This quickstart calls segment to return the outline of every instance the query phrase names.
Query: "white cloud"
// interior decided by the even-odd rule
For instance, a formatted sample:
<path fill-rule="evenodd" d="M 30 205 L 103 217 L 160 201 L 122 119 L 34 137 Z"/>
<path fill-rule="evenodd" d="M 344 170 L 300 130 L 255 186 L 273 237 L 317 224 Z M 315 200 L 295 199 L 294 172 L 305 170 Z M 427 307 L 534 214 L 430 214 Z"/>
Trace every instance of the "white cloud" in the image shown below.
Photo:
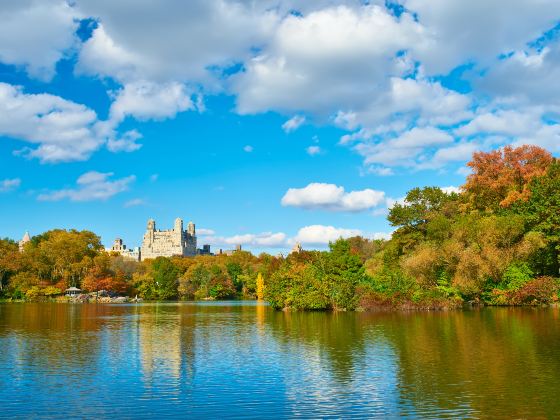
<path fill-rule="evenodd" d="M 365 170 L 362 170 L 361 174 L 362 176 L 366 174 L 372 174 L 380 176 L 389 176 L 394 175 L 394 172 L 392 168 L 381 166 L 372 165 L 365 168 Z"/>
<path fill-rule="evenodd" d="M 314 156 L 320 154 L 322 151 L 320 147 L 318 146 L 310 146 L 306 148 L 306 151 L 310 156 Z"/>
<path fill-rule="evenodd" d="M 104 139 L 97 134 L 97 117 L 95 112 L 87 107 L 50 94 L 27 94 L 19 87 L 0 82 L 0 135 L 22 140 L 38 146 L 34 148 L 26 148 L 22 153 L 30 157 L 37 157 L 43 162 L 54 162 L 80 160 L 85 160 L 104 143 Z"/>
<path fill-rule="evenodd" d="M 347 238 L 355 236 L 363 236 L 372 239 L 390 239 L 391 233 L 382 232 L 370 233 L 365 233 L 358 229 L 337 228 L 337 227 L 325 225 L 310 225 L 300 228 L 295 236 L 289 238 L 284 232 L 265 232 L 258 234 L 249 233 L 230 236 L 214 236 L 215 232 L 212 230 L 208 230 L 203 234 L 200 229 L 196 229 L 199 236 L 204 236 L 204 242 L 210 244 L 215 247 L 231 247 L 239 245 L 257 249 L 275 248 L 288 249 L 298 242 L 312 248 L 315 247 L 322 249 L 330 242 L 333 242 L 340 238 Z"/>
<path fill-rule="evenodd" d="M 494 112 L 485 112 L 478 115 L 467 124 L 454 131 L 458 136 L 465 136 L 478 135 L 482 133 L 488 133 L 514 136 L 527 135 L 537 130 L 541 125 L 540 116 L 534 112 L 529 112 L 528 108 L 522 112 L 515 110 L 506 110 L 498 109 Z"/>
<path fill-rule="evenodd" d="M 143 146 L 136 141 L 143 137 L 138 131 L 134 130 L 129 130 L 123 134 L 120 138 L 109 138 L 107 142 L 107 149 L 110 151 L 115 153 L 120 152 L 132 152 L 139 149 Z"/>
<path fill-rule="evenodd" d="M 525 144 L 531 144 L 545 148 L 554 153 L 560 152 L 560 124 L 549 125 L 544 124 L 534 132 L 526 135 L 517 139 L 514 143 L 515 146 L 519 146 Z"/>
<path fill-rule="evenodd" d="M 466 166 L 462 166 L 456 170 L 456 173 L 465 177 L 466 177 L 472 174 L 472 169 Z"/>
<path fill-rule="evenodd" d="M 285 233 L 279 232 L 274 233 L 270 232 L 266 232 L 258 234 L 243 234 L 226 237 L 216 236 L 210 236 L 204 239 L 205 241 L 215 246 L 222 246 L 220 245 L 231 246 L 240 245 L 258 248 L 284 248 L 288 246 L 288 239 Z"/>
<path fill-rule="evenodd" d="M 115 195 L 128 190 L 130 184 L 136 179 L 134 175 L 119 179 L 113 180 L 108 179 L 113 176 L 113 173 L 102 173 L 94 171 L 90 171 L 80 176 L 76 182 L 77 188 L 59 190 L 41 194 L 37 197 L 39 201 L 59 201 L 65 199 L 72 201 L 84 201 L 107 200 Z"/>
<path fill-rule="evenodd" d="M 14 179 L 8 179 L 0 180 L 0 193 L 13 191 L 14 190 L 18 188 L 21 184 L 21 179 L 17 178 L 12 178 Z"/>
<path fill-rule="evenodd" d="M 139 198 L 135 198 L 137 199 L 128 200 L 130 201 L 125 202 L 124 207 L 127 208 L 139 206 L 146 204 L 144 200 Z"/>
<path fill-rule="evenodd" d="M 304 124 L 306 120 L 304 116 L 296 115 L 295 116 L 286 121 L 282 126 L 282 129 L 287 133 L 293 132 L 293 131 L 297 130 L 300 126 Z"/>
<path fill-rule="evenodd" d="M 362 231 L 358 229 L 353 229 L 337 228 L 332 226 L 316 225 L 309 225 L 311 226 L 306 226 L 300 229 L 294 239 L 294 241 L 309 245 L 323 245 L 335 241 L 340 238 L 345 238 L 362 235 Z"/>
<path fill-rule="evenodd" d="M 201 228 L 197 228 L 196 231 L 197 235 L 202 236 L 210 236 L 215 235 L 216 232 L 212 229 Z"/>
<path fill-rule="evenodd" d="M 82 73 L 114 78 L 124 83 L 140 80 L 149 80 L 157 82 L 180 81 L 202 82 L 212 89 L 219 80 L 215 72 L 220 74 L 219 69 L 230 66 L 250 56 L 251 48 L 261 46 L 275 28 L 278 16 L 271 5 L 225 0 L 167 0 L 164 4 L 150 1 L 123 0 L 116 3 L 111 0 L 80 0 L 75 7 L 83 14 L 99 20 L 100 24 L 80 52 L 78 67 Z"/>
<path fill-rule="evenodd" d="M 500 60 L 490 67 L 484 77 L 474 78 L 475 87 L 485 93 L 489 93 L 494 96 L 512 98 L 522 104 L 545 104 L 556 105 L 560 89 L 556 82 L 560 76 L 560 40 L 556 39 L 540 50 L 528 49 L 519 50 Z"/>
<path fill-rule="evenodd" d="M 430 41 L 413 47 L 415 56 L 421 61 L 430 74 L 444 74 L 460 64 L 476 61 L 485 65 L 491 63 L 499 54 L 522 48 L 528 42 L 537 38 L 545 31 L 556 25 L 560 14 L 560 3 L 555 0 L 539 0 L 538 5 L 532 0 L 516 0 L 506 4 L 500 1 L 476 0 L 465 1 L 459 0 L 401 0 L 402 4 L 412 12 L 416 13 L 419 21 L 425 28 Z"/>
<path fill-rule="evenodd" d="M 454 139 L 449 133 L 433 127 L 427 127 L 421 128 L 415 127 L 410 130 L 405 132 L 398 136 L 385 141 L 378 142 L 366 140 L 361 142 L 354 146 L 354 150 L 364 157 L 364 163 L 367 165 L 373 164 L 403 166 L 414 167 L 421 161 L 425 159 L 425 153 L 433 153 L 439 147 L 453 143 Z"/>
<path fill-rule="evenodd" d="M 363 173 L 392 174 L 392 166 L 432 169 L 468 159 L 475 148 L 527 142 L 557 150 L 558 128 L 553 122 L 559 113 L 560 41 L 553 35 L 532 43 L 559 22 L 560 4 L 557 0 L 516 0 L 508 8 L 500 1 L 474 0 L 398 0 L 405 8 L 398 16 L 387 8 L 384 1 L 320 0 L 301 2 L 290 0 L 237 1 L 231 0 L 166 0 L 163 4 L 145 0 L 80 0 L 73 2 L 58 0 L 24 0 L 0 3 L 0 62 L 24 68 L 32 76 L 47 80 L 53 76 L 58 61 L 78 52 L 75 73 L 113 79 L 117 84 L 107 121 L 100 121 L 92 109 L 52 95 L 28 95 L 13 86 L 0 83 L 0 134 L 32 143 L 19 153 L 48 162 L 84 160 L 104 145 L 112 152 L 138 150 L 140 134 L 136 131 L 118 132 L 119 124 L 129 117 L 141 120 L 174 118 L 180 112 L 205 109 L 202 94 L 234 94 L 238 113 L 280 112 L 291 118 L 281 126 L 287 133 L 295 130 L 309 118 L 350 131 L 340 141 L 364 157 Z M 450 89 L 438 78 L 466 63 L 470 66 L 461 77 L 471 81 L 475 91 L 466 94 Z M 97 24 L 90 38 L 81 45 L 76 33 L 80 18 L 94 19 Z M 311 155 L 321 151 L 317 145 L 306 149 Z"/>
<path fill-rule="evenodd" d="M 238 96 L 238 109 L 240 113 L 255 113 L 273 109 L 282 112 L 305 111 L 326 116 L 341 109 L 361 107 L 385 88 L 388 74 L 400 75 L 403 71 L 395 57 L 396 53 L 412 45 L 423 43 L 424 29 L 408 13 L 396 18 L 383 7 L 372 5 L 357 7 L 340 5 L 310 12 L 303 16 L 289 15 L 283 20 L 270 41 L 259 55 L 246 63 L 246 71 L 233 77 L 232 89 Z"/>
<path fill-rule="evenodd" d="M 139 120 L 159 120 L 175 117 L 177 113 L 189 110 L 194 109 L 194 105 L 188 92 L 185 86 L 175 82 L 159 84 L 143 80 L 125 84 L 123 88 L 116 93 L 116 97 L 110 108 L 110 119 L 114 124 L 118 124 L 128 116 L 134 117 Z"/>
<path fill-rule="evenodd" d="M 24 67 L 31 76 L 44 80 L 49 80 L 54 76 L 56 63 L 68 52 L 76 47 L 78 42 L 75 32 L 78 26 L 76 10 L 63 0 L 21 0 L 19 1 L 6 1 L 0 2 L 0 62 Z"/>
<path fill-rule="evenodd" d="M 243 147 L 243 150 L 248 153 L 254 152 L 252 151 L 254 150 L 253 146 L 249 145 L 247 145 Z"/>
<path fill-rule="evenodd" d="M 455 194 L 460 194 L 461 192 L 461 188 L 456 186 L 448 186 L 446 187 L 440 187 L 440 188 L 444 193 L 448 194 L 457 193 Z"/>
<path fill-rule="evenodd" d="M 311 183 L 303 188 L 291 188 L 286 192 L 281 201 L 281 205 L 310 209 L 319 209 L 333 211 L 359 212 L 371 209 L 385 202 L 385 192 L 368 189 L 346 192 L 344 188 L 335 184 L 319 183 Z"/>

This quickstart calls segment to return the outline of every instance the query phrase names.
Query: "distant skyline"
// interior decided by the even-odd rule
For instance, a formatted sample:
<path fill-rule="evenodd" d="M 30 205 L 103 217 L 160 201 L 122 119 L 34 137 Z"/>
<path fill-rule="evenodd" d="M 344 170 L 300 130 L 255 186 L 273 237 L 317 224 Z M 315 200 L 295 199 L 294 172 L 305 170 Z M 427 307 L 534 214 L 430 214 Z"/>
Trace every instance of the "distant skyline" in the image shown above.
<path fill-rule="evenodd" d="M 491 150 L 509 144 L 537 144 L 558 156 L 560 149 L 560 39 L 560 2 L 553 0 L 485 0 L 315 1 L 148 0 L 28 0 L 0 3 L 0 236 L 19 240 L 27 230 L 33 235 L 55 228 L 89 229 L 99 234 L 107 247 L 119 236 L 130 247 L 140 246 L 148 218 L 156 219 L 158 229 L 170 229 L 176 216 L 196 223 L 200 244 L 227 249 L 239 244 L 250 251 L 287 252 L 297 240 L 307 249 L 325 247 L 329 240 L 359 234 L 372 238 L 386 238 L 393 230 L 386 220 L 388 208 L 411 188 L 429 185 L 455 190 L 468 174 L 465 165 L 475 150 Z"/>

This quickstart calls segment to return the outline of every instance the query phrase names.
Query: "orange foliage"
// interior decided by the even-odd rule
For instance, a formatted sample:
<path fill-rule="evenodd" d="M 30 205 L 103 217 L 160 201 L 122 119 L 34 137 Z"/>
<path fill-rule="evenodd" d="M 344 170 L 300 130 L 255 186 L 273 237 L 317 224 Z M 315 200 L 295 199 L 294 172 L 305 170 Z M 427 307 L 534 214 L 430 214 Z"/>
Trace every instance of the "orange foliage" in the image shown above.
<path fill-rule="evenodd" d="M 536 146 L 524 145 L 516 148 L 507 146 L 500 150 L 488 152 L 477 152 L 473 154 L 473 159 L 467 164 L 474 172 L 468 177 L 464 188 L 466 192 L 470 193 L 476 208 L 483 209 L 493 208 L 498 204 L 504 208 L 519 200 L 527 200 L 529 196 L 528 184 L 533 178 L 544 175 L 547 169 L 553 160 L 552 155 L 546 150 Z"/>

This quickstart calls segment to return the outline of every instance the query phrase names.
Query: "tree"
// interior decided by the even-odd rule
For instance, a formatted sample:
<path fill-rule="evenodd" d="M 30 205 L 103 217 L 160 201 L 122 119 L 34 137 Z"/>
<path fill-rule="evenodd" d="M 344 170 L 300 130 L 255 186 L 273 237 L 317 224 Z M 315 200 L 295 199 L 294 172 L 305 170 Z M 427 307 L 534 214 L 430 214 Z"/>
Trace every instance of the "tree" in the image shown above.
<path fill-rule="evenodd" d="M 19 255 L 18 248 L 17 244 L 13 241 L 8 239 L 0 239 L 0 296 L 2 295 L 7 284 L 9 278 L 12 274 L 16 273 L 19 268 Z"/>
<path fill-rule="evenodd" d="M 438 187 L 426 187 L 422 188 L 414 188 L 407 193 L 404 203 L 395 203 L 390 210 L 387 218 L 392 226 L 420 229 L 427 222 L 431 213 L 434 213 L 442 209 L 443 205 L 453 199 L 456 198 L 457 194 L 447 194 Z"/>
<path fill-rule="evenodd" d="M 528 184 L 534 178 L 544 175 L 553 160 L 552 155 L 547 151 L 539 147 L 530 145 L 526 145 L 515 148 L 507 146 L 502 149 L 489 152 L 478 152 L 474 153 L 471 161 L 467 164 L 473 171 L 468 177 L 463 189 L 468 193 L 471 205 L 476 209 L 497 211 L 501 208 L 506 208 L 519 200 L 527 200 L 530 195 Z"/>
<path fill-rule="evenodd" d="M 365 269 L 359 256 L 351 252 L 350 243 L 347 240 L 341 239 L 329 244 L 330 252 L 322 254 L 321 258 L 325 260 L 324 264 L 319 263 L 318 269 L 322 272 L 324 280 L 323 281 L 327 284 L 330 304 L 333 309 L 338 310 L 350 310 L 354 309 L 357 302 L 355 292 L 356 286 L 365 280 Z"/>
<path fill-rule="evenodd" d="M 152 267 L 153 279 L 156 285 L 155 289 L 157 294 L 158 299 L 165 300 L 177 297 L 178 292 L 177 289 L 179 271 L 169 258 L 163 257 L 159 257 L 152 261 Z"/>
<path fill-rule="evenodd" d="M 545 254 L 541 255 L 540 263 L 541 265 L 541 273 L 557 276 L 560 271 L 560 162 L 556 159 L 550 166 L 545 175 L 534 178 L 528 186 L 529 198 L 525 201 L 518 202 L 512 209 L 524 218 L 528 230 L 539 232 L 543 233 L 547 244 Z"/>
<path fill-rule="evenodd" d="M 257 276 L 256 284 L 256 288 L 257 300 L 261 301 L 264 300 L 264 279 L 261 273 L 259 272 Z"/>

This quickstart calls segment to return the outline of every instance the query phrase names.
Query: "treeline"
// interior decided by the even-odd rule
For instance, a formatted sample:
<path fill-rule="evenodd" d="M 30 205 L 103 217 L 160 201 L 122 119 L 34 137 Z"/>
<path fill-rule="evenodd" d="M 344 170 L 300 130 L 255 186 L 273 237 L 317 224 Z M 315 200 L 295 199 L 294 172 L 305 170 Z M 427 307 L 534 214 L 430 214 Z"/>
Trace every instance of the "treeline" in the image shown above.
<path fill-rule="evenodd" d="M 91 292 L 102 290 L 151 300 L 256 298 L 259 293 L 276 309 L 290 308 L 305 310 L 374 310 L 380 308 L 426 308 L 455 307 L 466 303 L 500 305 L 551 304 L 559 299 L 560 241 L 560 162 L 545 150 L 534 146 L 523 146 L 516 148 L 508 147 L 488 153 L 478 152 L 468 164 L 472 172 L 458 192 L 447 193 L 436 187 L 415 188 L 408 192 L 404 201 L 396 204 L 389 210 L 388 220 L 395 229 L 390 241 L 372 240 L 356 237 L 331 243 L 328 251 L 305 251 L 284 257 L 238 251 L 232 255 L 161 258 L 138 262 L 105 252 L 98 236 L 89 231 L 55 230 L 33 237 L 20 254 L 14 240 L 0 240 L 0 297 L 20 299 L 39 299 L 60 295 L 70 285 Z"/>
<path fill-rule="evenodd" d="M 54 297 L 63 294 L 68 287 L 77 287 L 86 292 L 97 292 L 102 290 L 117 295 L 137 296 L 150 300 L 189 299 L 209 299 L 256 298 L 258 277 L 270 276 L 280 264 L 280 259 L 266 254 L 255 256 L 248 252 L 238 251 L 232 255 L 160 258 L 138 262 L 114 253 L 105 252 L 99 237 L 92 232 L 71 230 L 52 230 L 34 237 L 25 246 L 23 252 L 19 252 L 18 246 L 14 241 L 7 239 L 0 240 L 0 297 L 29 300 Z"/>
<path fill-rule="evenodd" d="M 455 307 L 465 303 L 501 305 L 551 304 L 559 299 L 560 207 L 560 162 L 545 150 L 534 146 L 524 146 L 516 148 L 508 147 L 488 153 L 476 152 L 468 165 L 472 172 L 458 192 L 447 193 L 436 187 L 415 188 L 408 192 L 404 202 L 396 204 L 389 210 L 388 220 L 395 229 L 390 241 L 369 241 L 359 237 L 333 243 L 329 252 L 309 252 L 287 258 L 266 284 L 266 295 L 271 304 L 278 308 L 290 307 L 306 309 L 357 309 L 373 310 L 384 307 L 417 308 Z"/>

